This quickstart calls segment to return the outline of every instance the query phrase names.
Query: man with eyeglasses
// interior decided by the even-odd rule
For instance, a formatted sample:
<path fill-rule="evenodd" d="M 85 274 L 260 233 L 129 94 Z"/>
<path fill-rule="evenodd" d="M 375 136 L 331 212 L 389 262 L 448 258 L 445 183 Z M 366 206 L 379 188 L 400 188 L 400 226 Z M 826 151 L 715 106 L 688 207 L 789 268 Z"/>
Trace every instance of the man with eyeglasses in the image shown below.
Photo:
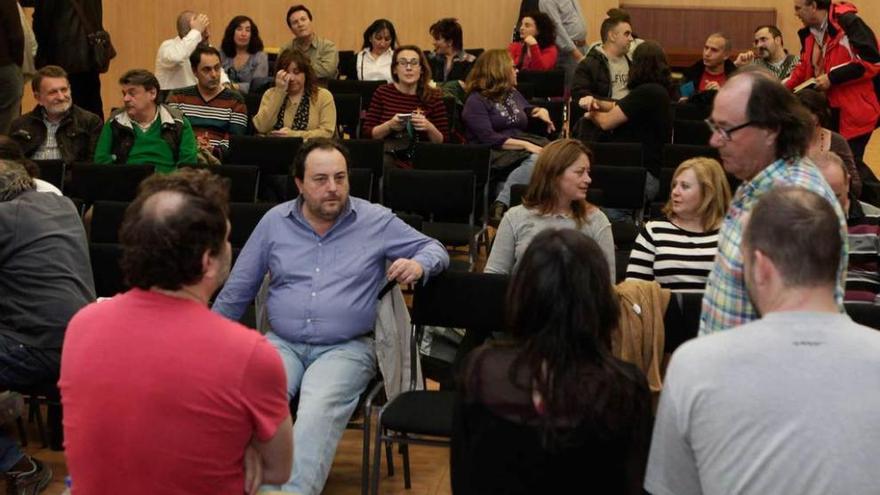
<path fill-rule="evenodd" d="M 742 254 L 740 250 L 743 231 L 751 210 L 762 195 L 779 186 L 799 186 L 818 193 L 831 203 L 838 217 L 842 238 L 846 239 L 846 219 L 833 191 L 812 162 L 805 158 L 812 133 L 812 126 L 809 114 L 785 87 L 769 74 L 748 70 L 731 78 L 719 91 L 714 101 L 711 117 L 706 121 L 712 132 L 710 144 L 718 150 L 726 171 L 743 181 L 735 193 L 719 233 L 718 252 L 704 295 L 700 323 L 700 336 L 725 330 L 756 320 L 759 315 L 749 298 L 745 288 Z M 841 252 L 834 298 L 842 308 L 844 280 L 848 248 L 844 241 Z"/>

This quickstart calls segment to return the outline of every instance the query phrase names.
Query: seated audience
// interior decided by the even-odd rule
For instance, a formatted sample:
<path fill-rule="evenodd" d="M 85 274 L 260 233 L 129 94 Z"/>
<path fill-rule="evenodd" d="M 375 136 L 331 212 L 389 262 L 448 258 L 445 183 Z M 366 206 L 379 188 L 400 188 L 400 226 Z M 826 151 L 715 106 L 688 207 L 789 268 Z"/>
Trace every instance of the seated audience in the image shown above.
<path fill-rule="evenodd" d="M 11 138 L 4 135 L 0 135 L 0 160 L 7 160 L 14 161 L 23 166 L 28 174 L 33 180 L 35 184 L 35 190 L 38 192 L 50 192 L 59 195 L 63 194 L 57 187 L 50 183 L 40 179 L 40 170 L 38 165 L 33 161 L 25 157 L 19 144 Z"/>
<path fill-rule="evenodd" d="M 69 320 L 75 313 L 95 299 L 95 291 L 85 230 L 76 208 L 67 197 L 36 192 L 34 182 L 21 164 L 0 158 L 0 361 L 3 370 L 0 374 L 0 389 L 22 391 L 51 387 L 58 380 L 62 345 Z M 48 465 L 23 453 L 12 436 L 0 431 L 0 469 L 6 476 L 7 494 L 39 493 L 52 481 L 52 470 Z"/>
<path fill-rule="evenodd" d="M 68 163 L 92 161 L 102 122 L 100 117 L 73 104 L 70 84 L 65 71 L 60 66 L 48 65 L 38 70 L 31 84 L 37 105 L 32 111 L 24 114 L 12 122 L 10 129 L 9 136 L 19 143 L 25 156 L 35 160 L 61 159 Z"/>
<path fill-rule="evenodd" d="M 681 84 L 679 91 L 682 98 L 690 98 L 699 93 L 712 92 L 707 94 L 705 103 L 710 104 L 715 92 L 723 86 L 727 79 L 736 69 L 736 65 L 729 59 L 732 43 L 730 39 L 722 33 L 718 32 L 709 35 L 704 45 L 702 60 L 698 61 L 684 71 L 684 78 Z"/>
<path fill-rule="evenodd" d="M 520 22 L 519 33 L 521 41 L 510 42 L 508 50 L 518 70 L 539 71 L 548 71 L 554 68 L 556 64 L 558 52 L 555 42 L 556 37 L 555 26 L 551 18 L 542 12 L 534 11 L 523 16 Z"/>
<path fill-rule="evenodd" d="M 637 142 L 643 144 L 643 162 L 648 171 L 646 186 L 646 196 L 652 200 L 659 189 L 659 179 L 663 145 L 671 142 L 672 128 L 670 69 L 665 55 L 661 47 L 654 41 L 646 41 L 637 47 L 634 52 L 627 85 L 630 92 L 618 102 L 604 100 L 590 96 L 583 98 L 579 103 L 587 112 L 584 117 L 602 131 L 614 131 L 612 136 L 601 135 L 599 140 L 621 142 Z M 581 138 L 594 140 L 591 126 L 581 122 Z"/>
<path fill-rule="evenodd" d="M 235 135 L 244 135 L 247 131 L 247 108 L 240 93 L 220 85 L 221 61 L 220 52 L 213 47 L 200 45 L 193 52 L 190 57 L 190 63 L 197 80 L 196 85 L 176 90 L 170 94 L 166 101 L 168 107 L 177 109 L 188 119 L 196 135 L 200 150 L 205 153 L 221 158 L 227 154 L 229 149 L 229 137 Z"/>
<path fill-rule="evenodd" d="M 582 490 L 591 493 L 641 495 L 652 420 L 651 397 L 644 374 L 637 368 L 612 356 L 611 336 L 619 321 L 618 301 L 610 281 L 613 276 L 597 243 L 581 233 L 570 229 L 548 229 L 538 234 L 526 250 L 510 282 L 506 303 L 509 339 L 495 341 L 475 349 L 466 359 L 456 392 L 450 460 L 452 489 L 454 494 L 570 493 Z"/>
<path fill-rule="evenodd" d="M 431 70 L 422 51 L 413 45 L 405 45 L 394 51 L 391 67 L 393 82 L 377 88 L 373 95 L 363 123 L 363 135 L 368 138 L 385 140 L 386 163 L 390 165 L 397 161 L 408 162 L 412 157 L 414 142 L 421 141 L 437 143 L 443 142 L 448 135 L 448 118 L 445 106 L 439 91 L 431 87 Z"/>
<path fill-rule="evenodd" d="M 282 137 L 301 137 L 305 139 L 334 136 L 336 128 L 336 109 L 332 94 L 324 88 L 318 86 L 318 77 L 308 58 L 302 52 L 295 50 L 285 50 L 277 59 L 275 67 L 275 85 L 264 93 L 257 113 L 253 119 L 253 126 L 258 133 Z"/>
<path fill-rule="evenodd" d="M 688 341 L 677 349 L 668 368 L 654 428 L 644 489 L 653 494 L 782 494 L 873 493 L 876 486 L 876 460 L 880 454 L 880 432 L 877 428 L 877 409 L 880 405 L 880 332 L 854 323 L 837 305 L 834 297 L 841 248 L 845 241 L 841 236 L 837 214 L 827 199 L 810 190 L 781 186 L 763 194 L 753 209 L 742 239 L 746 287 L 762 318 L 725 332 Z"/>
<path fill-rule="evenodd" d="M 393 82 L 391 67 L 394 53 L 397 48 L 397 35 L 393 24 L 388 19 L 377 19 L 364 31 L 362 50 L 357 54 L 356 63 L 357 79 L 366 81 L 383 80 L 389 83 Z"/>
<path fill-rule="evenodd" d="M 675 170 L 671 184 L 671 195 L 663 209 L 666 220 L 648 221 L 641 229 L 631 252 L 626 275 L 627 279 L 656 280 L 661 287 L 680 292 L 703 292 L 717 252 L 718 235 L 721 222 L 731 199 L 731 192 L 722 165 L 714 159 L 699 157 L 684 161 Z"/>
<path fill-rule="evenodd" d="M 861 197 L 862 185 L 862 179 L 856 164 L 849 144 L 843 136 L 836 132 L 829 129 L 831 122 L 831 111 L 825 93 L 811 89 L 805 89 L 795 94 L 799 101 L 812 115 L 812 121 L 814 129 L 807 153 L 809 155 L 824 151 L 833 151 L 845 164 L 851 179 L 850 189 L 856 198 Z"/>
<path fill-rule="evenodd" d="M 96 147 L 94 162 L 100 164 L 153 164 L 159 173 L 169 173 L 182 164 L 193 164 L 197 162 L 197 143 L 190 123 L 179 111 L 157 102 L 160 87 L 155 75 L 141 68 L 125 72 L 120 78 L 124 106 L 114 112 L 103 126 Z"/>
<path fill-rule="evenodd" d="M 473 55 L 464 51 L 462 28 L 456 18 L 443 18 L 431 25 L 428 31 L 433 39 L 434 51 L 428 55 L 428 59 L 431 69 L 431 74 L 435 82 L 442 82 L 466 79 L 476 59 Z"/>
<path fill-rule="evenodd" d="M 546 138 L 526 134 L 529 116 L 547 123 L 548 132 L 556 130 L 547 110 L 530 104 L 516 89 L 516 71 L 509 55 L 505 50 L 491 49 L 483 53 L 477 60 L 467 79 L 466 90 L 468 94 L 461 117 L 466 128 L 468 142 L 491 145 L 494 151 L 492 168 L 498 173 L 504 173 L 512 169 L 496 198 L 490 213 L 493 222 L 498 222 L 510 203 L 510 189 L 513 184 L 529 184 L 537 155 L 546 143 Z"/>
<path fill-rule="evenodd" d="M 312 26 L 312 15 L 309 9 L 301 4 L 289 7 L 286 18 L 288 26 L 294 38 L 280 47 L 281 52 L 288 50 L 293 50 L 305 55 L 310 62 L 317 78 L 323 80 L 335 78 L 338 70 L 338 50 L 332 41 L 316 36 Z"/>
<path fill-rule="evenodd" d="M 615 254 L 611 226 L 605 214 L 597 207 L 586 201 L 587 191 L 591 182 L 590 171 L 592 152 L 581 142 L 570 138 L 549 143 L 539 155 L 527 190 L 522 199 L 522 204 L 514 207 L 505 213 L 501 221 L 483 272 L 510 274 L 515 268 L 534 237 L 544 230 L 551 228 L 563 228 L 574 229 L 593 239 L 603 252 L 610 270 L 612 281 L 615 273 Z"/>
<path fill-rule="evenodd" d="M 629 48 L 633 40 L 632 28 L 628 19 L 620 16 L 610 16 L 603 21 L 600 30 L 601 44 L 594 46 L 579 63 L 575 72 L 572 88 L 572 97 L 583 108 L 588 109 L 584 105 L 588 96 L 614 100 L 618 100 L 630 93 L 627 85 L 631 62 L 629 55 Z"/>
<path fill-rule="evenodd" d="M 754 49 L 741 53 L 734 60 L 734 66 L 740 67 L 749 64 L 755 64 L 765 68 L 770 71 L 781 81 L 786 79 L 799 62 L 799 56 L 788 53 L 783 44 L 782 34 L 778 27 L 771 25 L 761 25 L 754 31 Z"/>
<path fill-rule="evenodd" d="M 221 63 L 230 80 L 232 88 L 237 90 L 244 94 L 249 92 L 251 84 L 255 79 L 268 77 L 268 55 L 263 51 L 264 45 L 257 26 L 251 18 L 240 14 L 232 19 L 225 30 L 223 39 L 221 43 Z"/>
<path fill-rule="evenodd" d="M 176 23 L 178 36 L 162 42 L 157 52 L 155 68 L 155 75 L 163 92 L 159 101 L 164 100 L 164 96 L 172 90 L 194 85 L 197 82 L 189 61 L 190 56 L 197 46 L 208 44 L 209 35 L 208 30 L 209 20 L 206 14 L 189 11 L 184 11 L 179 14 Z M 221 73 L 221 84 L 229 83 L 228 75 Z"/>
<path fill-rule="evenodd" d="M 282 490 L 303 495 L 318 495 L 322 491 L 333 462 L 336 447 L 363 391 L 377 371 L 374 335 L 379 291 L 390 280 L 408 284 L 441 273 L 449 264 L 448 254 L 442 244 L 416 231 L 383 206 L 349 196 L 350 156 L 341 142 L 320 138 L 305 142 L 294 159 L 294 180 L 300 191 L 298 199 L 280 204 L 264 215 L 238 257 L 228 282 L 215 300 L 213 310 L 233 320 L 239 319 L 254 299 L 266 275 L 271 273 L 266 303 L 271 330 L 266 336 L 282 356 L 287 375 L 288 397 L 300 396 L 294 428 L 296 450 L 292 475 Z"/>
<path fill-rule="evenodd" d="M 847 222 L 849 254 L 847 266 L 844 300 L 880 304 L 880 208 L 858 200 L 851 192 L 851 173 L 838 155 L 830 151 L 817 151 L 809 157 L 814 161 L 836 196 L 846 216 Z"/>
<path fill-rule="evenodd" d="M 103 302 L 83 308 L 70 322 L 65 340 L 59 385 L 62 395 L 67 465 L 78 492 L 91 494 L 118 493 L 122 486 L 127 493 L 255 493 L 261 483 L 280 483 L 289 477 L 292 454 L 291 424 L 282 359 L 265 338 L 257 332 L 210 312 L 207 303 L 229 274 L 232 252 L 229 240 L 228 183 L 206 170 L 186 170 L 171 175 L 151 177 L 141 184 L 138 197 L 127 210 L 121 229 L 122 270 L 132 289 Z"/>

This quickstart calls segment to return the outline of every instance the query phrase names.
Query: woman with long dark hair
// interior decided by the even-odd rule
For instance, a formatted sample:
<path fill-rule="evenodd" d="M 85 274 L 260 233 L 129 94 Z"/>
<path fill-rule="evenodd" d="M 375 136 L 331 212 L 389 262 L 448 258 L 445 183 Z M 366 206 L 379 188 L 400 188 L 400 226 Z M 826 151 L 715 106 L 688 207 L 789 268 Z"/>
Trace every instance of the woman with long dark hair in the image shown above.
<path fill-rule="evenodd" d="M 280 54 L 276 63 L 275 85 L 266 91 L 262 98 L 259 109 L 253 120 L 254 128 L 258 133 L 282 137 L 301 137 L 305 139 L 316 137 L 333 137 L 336 129 L 336 107 L 332 94 L 326 89 L 318 86 L 318 78 L 307 56 L 296 50 L 286 50 Z"/>
<path fill-rule="evenodd" d="M 580 122 L 580 136 L 584 139 L 595 140 L 595 134 L 590 130 L 615 131 L 610 134 L 601 134 L 599 141 L 636 142 L 643 144 L 643 162 L 649 173 L 646 185 L 646 196 L 652 200 L 659 189 L 659 179 L 663 145 L 671 142 L 672 131 L 671 92 L 670 68 L 661 46 L 653 41 L 645 41 L 634 50 L 628 81 L 629 94 L 618 101 L 608 101 L 588 96 L 583 98 L 580 104 L 587 112 L 583 117 L 589 122 Z"/>
<path fill-rule="evenodd" d="M 494 341 L 473 351 L 466 360 L 457 391 L 451 453 L 451 481 L 454 494 L 490 494 L 572 493 L 572 486 L 589 493 L 641 494 L 651 431 L 651 398 L 645 376 L 634 366 L 611 356 L 611 335 L 619 320 L 618 305 L 606 259 L 596 242 L 578 231 L 547 229 L 537 235 L 527 249 L 509 285 L 506 305 L 510 341 Z"/>
<path fill-rule="evenodd" d="M 357 53 L 356 64 L 357 80 L 384 80 L 389 83 L 393 81 L 391 70 L 393 55 L 397 47 L 397 35 L 393 24 L 388 19 L 377 19 L 367 27 L 363 34 L 363 43 L 361 51 Z"/>
<path fill-rule="evenodd" d="M 258 27 L 249 16 L 240 15 L 233 18 L 227 26 L 221 44 L 221 64 L 235 88 L 244 94 L 249 91 L 251 82 L 257 78 L 264 78 L 268 76 L 268 55 L 263 51 L 264 46 L 260 36 Z"/>
<path fill-rule="evenodd" d="M 550 17 L 546 14 L 537 11 L 525 14 L 521 19 L 519 29 L 520 41 L 514 41 L 509 44 L 508 50 L 518 70 L 541 71 L 548 71 L 555 67 L 558 54 L 558 50 L 555 44 L 556 32 L 555 25 Z"/>

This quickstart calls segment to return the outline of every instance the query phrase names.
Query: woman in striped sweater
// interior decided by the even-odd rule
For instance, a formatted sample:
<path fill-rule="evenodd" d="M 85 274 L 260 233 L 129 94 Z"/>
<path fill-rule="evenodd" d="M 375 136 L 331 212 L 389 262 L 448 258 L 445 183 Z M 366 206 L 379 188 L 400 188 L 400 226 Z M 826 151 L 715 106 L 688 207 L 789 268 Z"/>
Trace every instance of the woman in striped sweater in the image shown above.
<path fill-rule="evenodd" d="M 717 160 L 699 156 L 682 162 L 673 175 L 670 198 L 663 210 L 667 220 L 649 221 L 643 227 L 631 253 L 626 275 L 628 279 L 656 280 L 662 287 L 678 292 L 702 292 L 715 259 L 719 228 L 731 198 L 731 192 L 723 169 Z"/>

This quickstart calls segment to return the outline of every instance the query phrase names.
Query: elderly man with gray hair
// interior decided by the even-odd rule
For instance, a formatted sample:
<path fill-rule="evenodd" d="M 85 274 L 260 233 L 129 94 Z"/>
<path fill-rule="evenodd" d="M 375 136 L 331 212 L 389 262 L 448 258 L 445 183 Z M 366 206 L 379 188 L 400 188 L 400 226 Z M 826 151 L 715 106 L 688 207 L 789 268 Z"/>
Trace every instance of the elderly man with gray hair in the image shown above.
<path fill-rule="evenodd" d="M 33 181 L 20 163 L 0 159 L 0 390 L 26 390 L 55 384 L 59 375 L 62 344 L 69 319 L 80 309 L 96 298 L 85 231 L 76 209 L 70 199 L 54 194 L 37 192 Z M 37 493 L 51 481 L 52 471 L 47 465 L 24 454 L 13 439 L 5 433 L 0 433 L 0 471 L 5 472 L 9 493 Z"/>

